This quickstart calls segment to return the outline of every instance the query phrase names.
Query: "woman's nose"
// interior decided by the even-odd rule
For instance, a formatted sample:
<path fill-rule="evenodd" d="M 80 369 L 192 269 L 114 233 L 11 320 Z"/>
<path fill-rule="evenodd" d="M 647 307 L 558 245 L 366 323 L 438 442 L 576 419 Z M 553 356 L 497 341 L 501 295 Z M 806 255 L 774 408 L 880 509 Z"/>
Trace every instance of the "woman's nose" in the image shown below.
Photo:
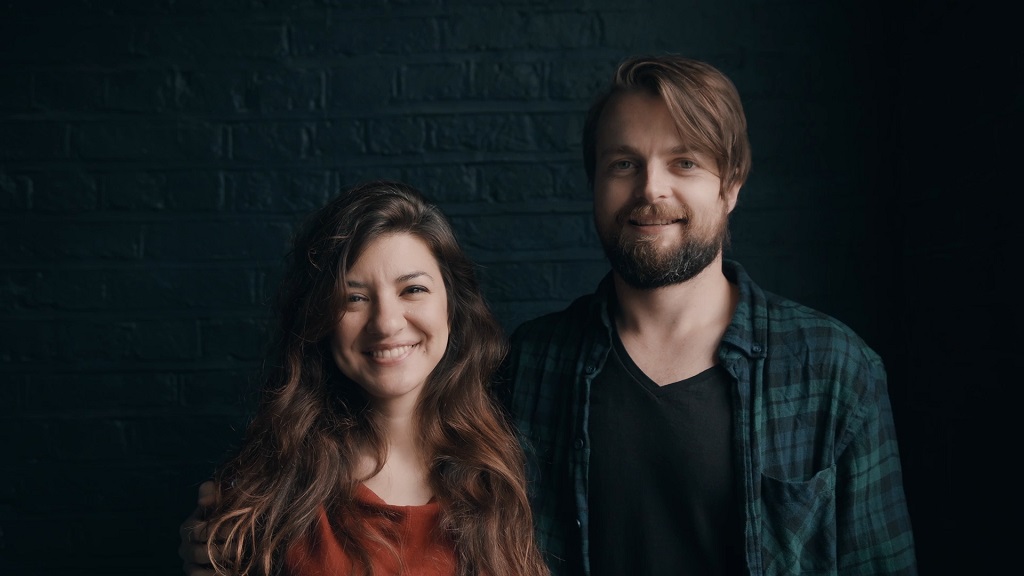
<path fill-rule="evenodd" d="M 389 336 L 398 332 L 405 326 L 404 310 L 401 304 L 397 299 L 383 298 L 376 301 L 373 309 L 368 328 L 375 334 L 383 336 Z"/>

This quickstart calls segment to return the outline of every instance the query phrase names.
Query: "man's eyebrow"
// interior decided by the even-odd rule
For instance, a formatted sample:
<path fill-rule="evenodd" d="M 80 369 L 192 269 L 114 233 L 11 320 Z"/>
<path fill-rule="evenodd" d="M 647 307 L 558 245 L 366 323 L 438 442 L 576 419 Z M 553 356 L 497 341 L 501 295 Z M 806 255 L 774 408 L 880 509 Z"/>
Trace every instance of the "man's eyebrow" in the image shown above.
<path fill-rule="evenodd" d="M 597 153 L 601 156 L 616 154 L 638 154 L 638 150 L 630 145 L 623 144 L 602 149 Z M 697 153 L 693 148 L 685 145 L 678 145 L 668 150 L 668 153 L 673 154 L 692 154 Z"/>
<path fill-rule="evenodd" d="M 599 150 L 598 154 L 601 156 L 605 156 L 615 154 L 636 154 L 638 150 L 628 145 L 618 145 L 609 147 Z"/>

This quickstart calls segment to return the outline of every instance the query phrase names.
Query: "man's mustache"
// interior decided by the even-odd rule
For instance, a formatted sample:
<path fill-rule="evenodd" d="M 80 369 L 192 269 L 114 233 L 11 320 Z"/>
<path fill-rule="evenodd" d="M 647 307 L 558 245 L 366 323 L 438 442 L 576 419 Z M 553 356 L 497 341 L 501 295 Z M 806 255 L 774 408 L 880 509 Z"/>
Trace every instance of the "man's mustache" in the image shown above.
<path fill-rule="evenodd" d="M 689 221 L 689 216 L 688 211 L 682 206 L 669 206 L 662 204 L 654 204 L 640 201 L 626 206 L 619 211 L 616 219 L 620 225 L 629 222 L 651 222 L 664 221 L 668 222 L 683 221 Z"/>

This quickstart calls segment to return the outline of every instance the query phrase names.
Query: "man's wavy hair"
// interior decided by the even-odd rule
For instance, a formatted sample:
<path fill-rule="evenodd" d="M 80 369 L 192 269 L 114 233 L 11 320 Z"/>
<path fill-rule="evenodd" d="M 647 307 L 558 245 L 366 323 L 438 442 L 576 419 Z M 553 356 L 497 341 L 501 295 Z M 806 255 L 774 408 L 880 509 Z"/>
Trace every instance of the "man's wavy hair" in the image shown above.
<path fill-rule="evenodd" d="M 596 136 L 602 113 L 611 98 L 621 93 L 639 91 L 660 97 L 666 104 L 684 141 L 715 159 L 719 172 L 722 193 L 745 182 L 751 167 L 751 152 L 747 132 L 747 124 L 739 94 L 731 80 L 716 68 L 704 62 L 675 55 L 640 56 L 627 59 L 619 64 L 610 84 L 595 100 L 588 112 L 584 126 L 582 142 L 583 156 L 588 184 L 593 188 L 596 165 Z"/>
<path fill-rule="evenodd" d="M 264 368 L 262 399 L 239 450 L 214 476 L 219 491 L 209 527 L 209 549 L 218 573 L 256 576 L 278 573 L 288 544 L 311 534 L 321 505 L 330 513 L 332 527 L 361 574 L 373 575 L 367 545 L 392 547 L 388 540 L 366 529 L 353 496 L 359 479 L 354 476 L 358 454 L 375 454 L 379 472 L 387 454 L 379 414 L 372 409 L 362 388 L 342 374 L 331 357 L 330 340 L 343 308 L 346 273 L 370 242 L 390 234 L 410 234 L 425 242 L 438 262 L 447 293 L 450 334 L 446 351 L 423 388 L 416 415 L 429 466 L 431 488 L 441 508 L 441 528 L 455 548 L 460 575 L 519 576 L 548 574 L 536 546 L 525 484 L 524 458 L 511 426 L 489 391 L 490 380 L 506 352 L 504 333 L 481 295 L 472 262 L 464 254 L 446 218 L 415 189 L 400 182 L 380 180 L 364 183 L 342 193 L 310 216 L 295 238 L 276 303 L 276 328 Z"/>

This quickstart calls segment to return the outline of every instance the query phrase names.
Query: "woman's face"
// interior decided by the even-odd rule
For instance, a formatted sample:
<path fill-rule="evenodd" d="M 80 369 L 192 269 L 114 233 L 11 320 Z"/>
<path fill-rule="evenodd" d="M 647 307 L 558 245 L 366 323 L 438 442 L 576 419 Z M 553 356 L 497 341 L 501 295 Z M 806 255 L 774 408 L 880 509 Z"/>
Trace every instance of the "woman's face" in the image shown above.
<path fill-rule="evenodd" d="M 441 359 L 447 347 L 449 332 L 446 288 L 437 261 L 426 244 L 417 237 L 406 233 L 398 233 L 378 238 L 367 245 L 347 274 L 342 314 L 335 328 L 332 343 L 333 357 L 339 369 L 367 392 L 374 405 L 412 411 L 427 378 Z"/>

